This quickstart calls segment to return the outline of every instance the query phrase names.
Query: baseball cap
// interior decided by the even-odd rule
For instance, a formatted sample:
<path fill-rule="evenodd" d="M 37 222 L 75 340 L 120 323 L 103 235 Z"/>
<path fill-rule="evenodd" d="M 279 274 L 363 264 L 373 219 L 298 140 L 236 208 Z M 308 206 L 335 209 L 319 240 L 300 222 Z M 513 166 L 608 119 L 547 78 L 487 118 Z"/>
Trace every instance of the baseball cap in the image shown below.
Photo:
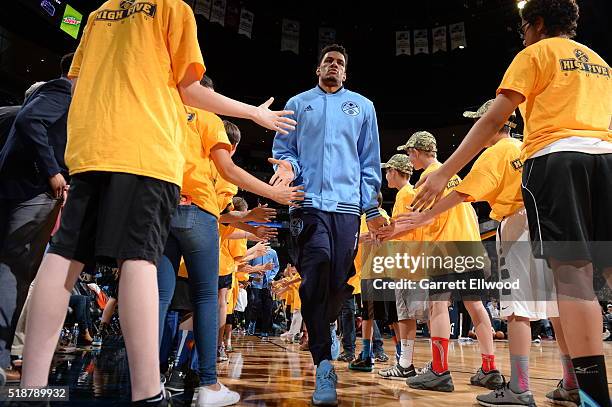
<path fill-rule="evenodd" d="M 464 111 L 463 116 L 467 118 L 477 119 L 483 116 L 487 112 L 494 101 L 493 99 L 487 101 L 476 110 L 478 111 Z M 515 122 L 516 118 L 516 114 L 513 112 L 506 123 L 504 124 L 510 127 L 514 128 L 517 126 Z"/>
<path fill-rule="evenodd" d="M 386 169 L 392 168 L 411 175 L 413 171 L 413 167 L 410 161 L 408 156 L 404 154 L 395 154 L 385 163 L 381 163 L 381 168 Z"/>
<path fill-rule="evenodd" d="M 397 150 L 400 151 L 405 150 L 409 148 L 414 148 L 419 150 L 426 151 L 437 152 L 436 138 L 428 131 L 418 131 L 413 134 L 405 144 L 397 147 Z"/>

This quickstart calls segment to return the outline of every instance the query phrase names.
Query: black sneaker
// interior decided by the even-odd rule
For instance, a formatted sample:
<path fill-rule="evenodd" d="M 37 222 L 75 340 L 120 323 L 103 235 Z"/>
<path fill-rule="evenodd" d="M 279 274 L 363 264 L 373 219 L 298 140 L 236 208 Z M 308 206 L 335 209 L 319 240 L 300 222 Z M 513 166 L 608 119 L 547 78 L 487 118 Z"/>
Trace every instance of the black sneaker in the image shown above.
<path fill-rule="evenodd" d="M 416 375 L 416 372 L 413 365 L 411 365 L 407 368 L 402 367 L 401 365 L 397 364 L 397 365 L 384 369 L 379 370 L 378 373 L 381 377 L 388 379 L 395 380 L 405 380 Z"/>
<path fill-rule="evenodd" d="M 384 351 L 376 354 L 375 355 L 375 362 L 380 363 L 385 363 L 389 361 L 389 357 Z"/>
<path fill-rule="evenodd" d="M 355 357 L 354 353 L 344 352 L 338 357 L 337 361 L 346 362 L 348 363 L 351 362 L 355 359 Z"/>
<path fill-rule="evenodd" d="M 502 376 L 498 370 L 491 370 L 486 373 L 483 371 L 481 366 L 478 370 L 475 375 L 470 378 L 470 382 L 472 385 L 484 387 L 490 390 L 496 390 L 504 385 L 504 381 Z"/>
<path fill-rule="evenodd" d="M 173 368 L 170 372 L 168 377 L 164 385 L 165 389 L 171 392 L 180 393 L 185 391 L 185 381 L 188 374 L 177 368 Z"/>
<path fill-rule="evenodd" d="M 160 392 L 158 395 L 148 399 L 135 402 L 131 402 L 132 407 L 168 407 L 168 402 L 163 392 Z"/>
<path fill-rule="evenodd" d="M 361 352 L 358 358 L 349 363 L 349 369 L 352 370 L 367 372 L 372 372 L 373 368 L 373 364 L 372 359 L 369 355 L 364 355 L 364 352 Z"/>

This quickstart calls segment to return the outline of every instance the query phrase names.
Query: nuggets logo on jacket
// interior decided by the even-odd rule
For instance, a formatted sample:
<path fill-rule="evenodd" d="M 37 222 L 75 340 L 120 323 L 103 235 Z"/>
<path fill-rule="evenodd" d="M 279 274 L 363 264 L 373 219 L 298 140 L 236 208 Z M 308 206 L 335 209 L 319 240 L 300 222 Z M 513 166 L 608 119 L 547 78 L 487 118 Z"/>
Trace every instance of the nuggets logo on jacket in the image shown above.
<path fill-rule="evenodd" d="M 302 219 L 298 218 L 295 218 L 291 220 L 290 225 L 290 230 L 292 237 L 296 237 L 300 234 L 303 229 L 303 223 Z"/>
<path fill-rule="evenodd" d="M 360 113 L 360 109 L 356 102 L 348 101 L 342 104 L 342 111 L 346 114 L 352 116 L 356 116 Z"/>

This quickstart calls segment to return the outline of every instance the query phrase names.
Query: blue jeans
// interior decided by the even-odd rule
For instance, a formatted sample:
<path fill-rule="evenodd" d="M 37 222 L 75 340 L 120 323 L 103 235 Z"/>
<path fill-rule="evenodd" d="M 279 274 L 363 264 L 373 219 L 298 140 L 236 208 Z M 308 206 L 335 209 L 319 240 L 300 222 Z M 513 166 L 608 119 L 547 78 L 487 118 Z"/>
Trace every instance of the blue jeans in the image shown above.
<path fill-rule="evenodd" d="M 342 306 L 340 313 L 340 321 L 342 333 L 342 341 L 343 351 L 350 354 L 354 354 L 355 352 L 356 335 L 355 324 L 355 303 L 354 296 L 346 299 Z"/>
<path fill-rule="evenodd" d="M 218 220 L 211 214 L 202 210 L 193 204 L 188 206 L 179 206 L 172 219 L 170 231 L 163 256 L 158 266 L 159 308 L 160 344 L 162 337 L 165 318 L 173 295 L 181 257 L 183 257 L 188 271 L 194 312 L 194 335 L 198 356 L 198 371 L 201 385 L 209 385 L 217 383 L 216 362 L 218 318 L 217 303 L 218 297 L 219 248 Z"/>

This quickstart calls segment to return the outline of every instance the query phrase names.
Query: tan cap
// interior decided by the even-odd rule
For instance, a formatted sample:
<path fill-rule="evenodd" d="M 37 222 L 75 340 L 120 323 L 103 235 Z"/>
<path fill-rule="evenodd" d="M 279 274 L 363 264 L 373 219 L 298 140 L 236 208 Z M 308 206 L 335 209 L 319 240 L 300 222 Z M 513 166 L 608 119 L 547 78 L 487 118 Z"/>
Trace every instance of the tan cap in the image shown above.
<path fill-rule="evenodd" d="M 381 163 L 381 168 L 386 169 L 392 168 L 400 171 L 407 174 L 411 175 L 413 171 L 413 167 L 410 161 L 408 156 L 404 154 L 395 154 L 385 163 Z"/>
<path fill-rule="evenodd" d="M 494 101 L 493 99 L 487 101 L 475 111 L 465 111 L 463 114 L 464 117 L 469 118 L 476 119 L 480 118 L 487 112 Z M 512 128 L 516 128 L 516 123 L 514 122 L 516 118 L 516 114 L 513 112 L 508 121 L 504 124 Z"/>
<path fill-rule="evenodd" d="M 436 138 L 428 131 L 417 131 L 410 137 L 406 144 L 397 147 L 397 150 L 400 151 L 405 150 L 409 148 L 414 148 L 419 150 L 426 151 L 437 152 Z"/>

